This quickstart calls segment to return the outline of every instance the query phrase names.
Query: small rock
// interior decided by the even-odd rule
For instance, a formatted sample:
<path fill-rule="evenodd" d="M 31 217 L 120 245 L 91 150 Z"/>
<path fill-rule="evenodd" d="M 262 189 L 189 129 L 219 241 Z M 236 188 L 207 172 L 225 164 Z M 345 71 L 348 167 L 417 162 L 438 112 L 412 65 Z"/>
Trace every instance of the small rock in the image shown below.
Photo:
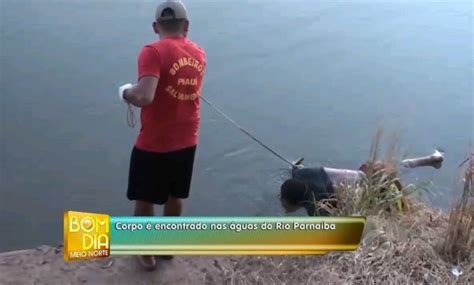
<path fill-rule="evenodd" d="M 105 262 L 101 262 L 101 268 L 103 269 L 107 269 L 111 267 L 114 263 L 114 259 L 110 258 L 112 259 L 105 260 Z"/>
<path fill-rule="evenodd" d="M 36 247 L 36 250 L 42 252 L 44 254 L 48 253 L 51 249 L 51 247 L 45 245 L 41 245 L 41 246 Z"/>
<path fill-rule="evenodd" d="M 216 284 L 215 280 L 214 279 L 211 274 L 207 273 L 206 272 L 205 279 L 205 283 L 208 284 Z"/>
<path fill-rule="evenodd" d="M 214 260 L 213 265 L 218 269 L 223 272 L 224 272 L 224 270 L 220 264 L 219 264 L 218 260 Z"/>
<path fill-rule="evenodd" d="M 463 270 L 460 268 L 456 266 L 457 267 L 453 267 L 451 271 L 454 276 L 458 277 L 462 275 L 463 274 Z"/>
<path fill-rule="evenodd" d="M 68 265 L 70 264 L 67 263 L 63 264 L 60 268 L 62 271 L 69 272 L 74 270 L 74 266 L 72 265 Z"/>
<path fill-rule="evenodd" d="M 38 265 L 43 265 L 48 263 L 48 261 L 44 259 L 40 259 L 38 262 Z"/>
<path fill-rule="evenodd" d="M 63 248 L 63 244 L 60 244 L 56 246 L 54 250 L 55 254 L 57 254 L 61 252 L 62 252 Z"/>

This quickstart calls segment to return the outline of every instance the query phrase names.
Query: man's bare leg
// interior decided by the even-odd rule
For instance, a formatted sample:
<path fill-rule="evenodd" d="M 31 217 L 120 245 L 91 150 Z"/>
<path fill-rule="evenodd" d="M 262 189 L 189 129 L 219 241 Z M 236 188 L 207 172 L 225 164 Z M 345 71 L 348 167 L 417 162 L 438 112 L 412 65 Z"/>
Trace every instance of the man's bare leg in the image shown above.
<path fill-rule="evenodd" d="M 134 216 L 154 216 L 154 205 L 151 203 L 143 201 L 136 201 L 135 206 L 134 212 Z"/>
<path fill-rule="evenodd" d="M 183 204 L 183 199 L 177 198 L 173 196 L 169 195 L 168 200 L 164 206 L 163 211 L 163 216 L 180 216 L 182 212 Z M 174 257 L 171 255 L 160 255 L 162 256 L 157 256 L 159 257 L 166 260 L 170 260 Z"/>
<path fill-rule="evenodd" d="M 163 216 L 180 216 L 182 212 L 183 203 L 182 199 L 178 198 L 175 197 L 170 195 L 168 198 L 168 200 L 164 206 L 163 212 Z"/>
<path fill-rule="evenodd" d="M 154 216 L 154 205 L 151 203 L 143 201 L 136 201 L 135 203 L 134 216 Z M 139 260 L 142 265 L 146 270 L 151 271 L 155 269 L 156 267 L 156 260 L 154 256 L 149 255 L 145 255 L 143 256 L 138 256 Z"/>

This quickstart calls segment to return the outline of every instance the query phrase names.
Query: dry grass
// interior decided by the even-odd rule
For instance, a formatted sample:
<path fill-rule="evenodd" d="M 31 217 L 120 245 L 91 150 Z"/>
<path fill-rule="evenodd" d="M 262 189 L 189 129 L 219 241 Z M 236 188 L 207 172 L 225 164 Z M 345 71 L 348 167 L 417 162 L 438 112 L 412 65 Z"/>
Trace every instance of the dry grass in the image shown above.
<path fill-rule="evenodd" d="M 471 158 L 465 177 L 464 195 L 449 214 L 442 211 L 428 208 L 423 203 L 410 199 L 412 192 L 420 191 L 418 186 L 402 192 L 394 191 L 390 188 L 394 178 L 372 171 L 365 183 L 356 189 L 339 189 L 336 194 L 339 209 L 330 209 L 334 215 L 364 215 L 368 217 L 360 248 L 354 252 L 333 252 L 323 256 L 251 256 L 234 259 L 231 268 L 225 268 L 223 272 L 228 284 L 401 284 L 474 284 L 473 234 L 474 224 L 473 186 L 474 162 Z M 379 154 L 379 142 L 382 134 L 378 132 L 371 151 L 371 160 L 375 161 Z M 455 266 L 464 272 L 457 277 L 451 272 Z M 397 211 L 400 199 L 405 203 L 404 211 Z"/>
<path fill-rule="evenodd" d="M 468 284 L 474 281 L 473 271 L 474 267 L 467 261 L 458 264 L 465 272 L 457 279 L 451 272 L 453 264 L 445 261 L 432 246 L 443 234 L 448 222 L 443 213 L 424 209 L 415 217 L 402 216 L 387 218 L 369 217 L 366 233 L 361 247 L 356 252 L 340 253 L 331 253 L 324 256 L 282 257 L 244 257 L 235 262 L 233 267 L 227 271 L 228 284 L 317 284 L 321 283 L 334 284 L 377 284 L 398 283 L 435 284 L 451 284 L 456 281 L 460 284 Z"/>
<path fill-rule="evenodd" d="M 452 262 L 459 262 L 465 259 L 471 258 L 472 263 L 474 263 L 474 182 L 474 160 L 472 154 L 468 161 L 464 177 L 464 185 L 463 194 L 461 198 L 450 211 L 449 218 L 449 223 L 445 238 L 439 245 L 439 251 L 444 255 L 446 259 Z"/>
<path fill-rule="evenodd" d="M 396 182 L 400 182 L 398 166 L 399 162 L 396 158 L 399 151 L 396 143 L 389 143 L 389 147 L 385 151 L 384 157 L 381 157 L 381 142 L 383 138 L 383 134 L 382 129 L 379 129 L 376 134 L 371 148 L 368 163 L 367 178 L 356 189 L 349 186 L 344 186 L 336 188 L 334 200 L 337 202 L 337 208 L 330 208 L 335 203 L 328 203 L 322 202 L 318 206 L 324 208 L 334 216 L 348 216 L 352 215 L 373 216 L 384 216 L 391 215 L 398 211 L 405 211 L 407 214 L 417 210 L 417 204 L 413 199 L 415 195 L 428 190 L 422 184 L 416 185 L 411 184 L 404 187 L 401 192 L 396 186 Z M 385 168 L 381 168 L 376 162 L 382 160 L 385 162 Z M 395 136 L 392 136 L 390 142 L 395 141 Z"/>

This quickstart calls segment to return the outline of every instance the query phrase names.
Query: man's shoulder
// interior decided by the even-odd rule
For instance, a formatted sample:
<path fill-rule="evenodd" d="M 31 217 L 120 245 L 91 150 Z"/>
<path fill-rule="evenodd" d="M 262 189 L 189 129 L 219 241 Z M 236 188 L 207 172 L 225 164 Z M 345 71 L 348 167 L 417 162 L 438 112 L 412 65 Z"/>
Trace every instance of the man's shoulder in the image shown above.
<path fill-rule="evenodd" d="M 153 42 L 152 42 L 144 44 L 140 51 L 140 55 L 145 54 L 159 54 L 160 48 L 159 42 L 157 41 Z"/>
<path fill-rule="evenodd" d="M 307 168 L 295 169 L 293 173 L 293 177 L 295 178 L 306 179 L 311 179 L 319 175 L 324 171 L 323 167 L 309 167 Z"/>
<path fill-rule="evenodd" d="M 154 49 L 154 50 L 159 52 L 164 50 L 165 49 L 169 49 L 174 50 L 174 46 L 175 48 L 177 43 L 170 39 L 163 39 L 159 40 L 156 40 L 145 44 L 143 48 L 149 48 Z"/>
<path fill-rule="evenodd" d="M 149 48 L 153 49 L 157 51 L 163 46 L 163 42 L 158 40 L 156 41 L 150 42 L 145 44 L 143 47 L 145 50 L 145 48 Z"/>
<path fill-rule="evenodd" d="M 204 48 L 203 48 L 197 43 L 189 39 L 188 38 L 188 42 L 192 45 L 197 49 L 204 53 L 205 53 Z"/>
<path fill-rule="evenodd" d="M 166 38 L 168 39 L 164 39 L 152 42 L 145 45 L 145 47 L 150 47 L 154 49 L 159 52 L 165 50 L 169 50 L 173 51 L 177 49 L 175 48 L 183 45 L 187 47 L 188 48 L 184 48 L 189 51 L 192 50 L 193 53 L 197 53 L 201 55 L 203 57 L 205 57 L 205 52 L 203 48 L 195 42 L 187 38 L 186 39 L 177 41 L 171 38 Z"/>
<path fill-rule="evenodd" d="M 193 41 L 189 39 L 186 39 L 186 44 L 188 45 L 197 52 L 201 54 L 201 57 L 202 55 L 205 59 L 205 51 L 200 45 Z"/>

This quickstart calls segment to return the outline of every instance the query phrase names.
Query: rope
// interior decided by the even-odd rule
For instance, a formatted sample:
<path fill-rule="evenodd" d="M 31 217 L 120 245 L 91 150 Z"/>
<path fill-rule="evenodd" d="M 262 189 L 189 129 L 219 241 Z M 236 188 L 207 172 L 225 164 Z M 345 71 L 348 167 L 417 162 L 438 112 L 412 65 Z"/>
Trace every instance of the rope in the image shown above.
<path fill-rule="evenodd" d="M 128 103 L 127 120 L 127 124 L 128 122 L 129 127 L 134 128 L 135 124 L 135 117 L 133 107 L 130 103 Z"/>
<path fill-rule="evenodd" d="M 238 124 L 231 118 L 214 105 L 204 97 L 200 95 L 200 98 L 204 101 L 211 107 L 240 130 L 256 142 L 266 149 L 279 158 L 292 166 L 295 166 L 296 164 L 287 159 L 272 149 L 245 129 Z"/>
<path fill-rule="evenodd" d="M 244 128 L 237 124 L 233 119 L 228 116 L 204 97 L 200 96 L 201 100 L 202 99 L 211 107 L 240 130 L 256 142 L 276 156 L 287 163 L 294 167 L 301 163 L 303 158 L 296 162 L 292 162 L 284 157 L 257 138 Z M 135 124 L 135 117 L 133 107 L 131 104 L 128 104 L 127 121 L 129 127 L 134 128 Z"/>

